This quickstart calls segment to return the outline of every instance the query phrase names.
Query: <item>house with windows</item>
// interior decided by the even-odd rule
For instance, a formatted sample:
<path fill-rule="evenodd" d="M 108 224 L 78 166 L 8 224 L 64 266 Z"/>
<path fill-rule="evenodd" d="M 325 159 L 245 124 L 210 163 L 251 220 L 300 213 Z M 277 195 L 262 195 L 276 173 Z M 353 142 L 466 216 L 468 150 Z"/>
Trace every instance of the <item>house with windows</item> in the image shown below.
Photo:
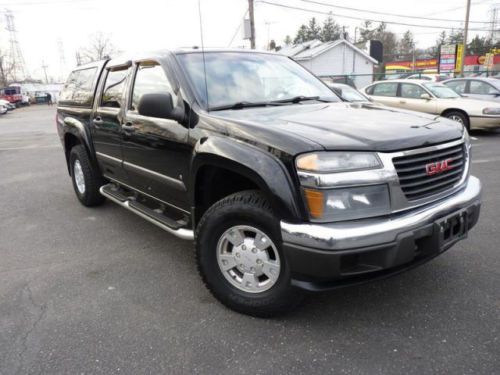
<path fill-rule="evenodd" d="M 316 40 L 306 42 L 283 48 L 278 52 L 284 55 L 289 56 L 319 77 L 342 76 L 351 78 L 358 89 L 372 83 L 374 66 L 379 63 L 367 53 L 345 39 L 340 39 L 335 41 L 323 42 Z"/>

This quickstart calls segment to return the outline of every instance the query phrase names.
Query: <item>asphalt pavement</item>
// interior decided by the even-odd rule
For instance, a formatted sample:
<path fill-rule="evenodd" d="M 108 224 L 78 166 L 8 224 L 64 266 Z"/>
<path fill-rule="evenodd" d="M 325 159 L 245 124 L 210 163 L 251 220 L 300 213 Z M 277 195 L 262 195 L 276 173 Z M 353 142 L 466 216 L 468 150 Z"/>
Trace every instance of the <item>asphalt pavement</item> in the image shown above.
<path fill-rule="evenodd" d="M 109 201 L 99 208 L 84 208 L 74 196 L 55 126 L 55 107 L 33 106 L 0 116 L 0 374 L 384 374 L 499 374 L 500 369 L 500 134 L 474 132 L 472 172 L 484 183 L 484 201 L 480 220 L 467 239 L 426 265 L 391 279 L 308 297 L 299 309 L 286 317 L 268 320 L 253 318 L 235 313 L 220 305 L 206 290 L 196 272 L 192 244 L 178 239 Z"/>

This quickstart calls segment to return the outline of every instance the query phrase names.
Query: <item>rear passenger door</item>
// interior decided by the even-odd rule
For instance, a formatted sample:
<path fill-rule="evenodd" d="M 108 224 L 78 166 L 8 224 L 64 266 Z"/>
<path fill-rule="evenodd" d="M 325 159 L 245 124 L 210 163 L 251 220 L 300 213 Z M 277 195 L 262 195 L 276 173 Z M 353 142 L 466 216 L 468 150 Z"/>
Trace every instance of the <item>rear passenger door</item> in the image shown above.
<path fill-rule="evenodd" d="M 157 61 L 143 61 L 136 64 L 135 76 L 130 89 L 128 103 L 123 126 L 123 141 L 124 167 L 130 177 L 131 186 L 185 212 L 189 212 L 190 208 L 187 197 L 184 180 L 188 173 L 189 160 L 192 147 L 187 145 L 188 131 L 187 127 L 174 120 L 169 119 L 148 117 L 138 113 L 139 102 L 144 94 L 165 93 L 171 93 L 174 107 L 180 104 L 181 98 L 172 76 Z"/>
<path fill-rule="evenodd" d="M 97 105 L 91 123 L 93 139 L 97 157 L 102 171 L 104 175 L 112 180 L 127 183 L 127 177 L 122 166 L 123 157 L 122 150 L 122 131 L 123 107 L 125 99 L 125 91 L 129 69 L 127 66 L 113 69 L 106 69 L 104 73 L 104 80 L 100 87 L 100 92 Z"/>

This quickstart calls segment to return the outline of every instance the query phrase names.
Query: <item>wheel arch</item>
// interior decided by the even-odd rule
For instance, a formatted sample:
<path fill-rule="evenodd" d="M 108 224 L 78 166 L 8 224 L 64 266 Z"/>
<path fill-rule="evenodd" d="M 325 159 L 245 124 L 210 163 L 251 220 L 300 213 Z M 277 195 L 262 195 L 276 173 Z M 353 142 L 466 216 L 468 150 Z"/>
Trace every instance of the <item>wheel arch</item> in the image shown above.
<path fill-rule="evenodd" d="M 194 223 L 196 224 L 203 213 L 208 207 L 199 207 L 200 195 L 204 182 L 208 181 L 215 186 L 216 181 L 209 178 L 213 175 L 206 175 L 207 171 L 214 173 L 219 173 L 223 176 L 229 174 L 237 179 L 241 178 L 248 183 L 249 188 L 253 187 L 263 192 L 268 199 L 275 213 L 281 218 L 293 219 L 299 217 L 300 211 L 298 207 L 294 185 L 285 167 L 280 160 L 265 152 L 255 147 L 219 137 L 207 139 L 202 143 L 196 145 L 191 168 L 191 179 L 189 183 L 190 199 L 193 205 Z M 233 193 L 237 191 L 229 191 Z"/>

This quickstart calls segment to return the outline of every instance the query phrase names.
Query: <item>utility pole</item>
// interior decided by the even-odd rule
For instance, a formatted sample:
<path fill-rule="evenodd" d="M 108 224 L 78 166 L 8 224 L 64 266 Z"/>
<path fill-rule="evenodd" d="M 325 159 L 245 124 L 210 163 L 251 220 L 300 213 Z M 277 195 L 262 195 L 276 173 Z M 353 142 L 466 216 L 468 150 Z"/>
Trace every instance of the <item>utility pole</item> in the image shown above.
<path fill-rule="evenodd" d="M 255 49 L 256 48 L 255 43 L 255 30 L 254 11 L 254 0 L 248 0 L 249 5 L 249 9 L 250 29 L 250 39 L 251 49 Z"/>
<path fill-rule="evenodd" d="M 47 67 L 48 67 L 44 61 L 42 61 L 42 68 L 44 72 L 45 77 L 45 81 L 48 85 L 49 82 L 48 81 L 47 71 Z"/>
<path fill-rule="evenodd" d="M 464 64 L 465 58 L 467 54 L 467 42 L 468 36 L 469 18 L 470 14 L 471 0 L 467 0 L 466 14 L 465 21 L 464 29 L 463 48 L 463 55 L 460 64 L 460 76 L 463 76 L 464 70 Z"/>

